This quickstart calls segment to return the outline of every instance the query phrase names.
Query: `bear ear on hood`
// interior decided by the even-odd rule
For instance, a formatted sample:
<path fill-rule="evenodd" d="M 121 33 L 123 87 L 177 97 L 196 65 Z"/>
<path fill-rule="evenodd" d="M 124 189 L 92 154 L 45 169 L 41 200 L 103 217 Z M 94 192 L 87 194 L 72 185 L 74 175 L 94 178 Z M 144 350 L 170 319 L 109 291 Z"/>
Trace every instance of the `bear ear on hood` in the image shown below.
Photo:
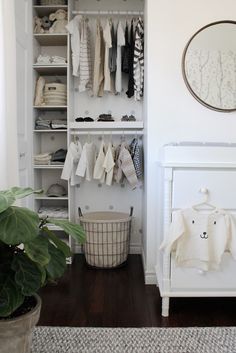
<path fill-rule="evenodd" d="M 54 21 L 56 18 L 56 13 L 52 13 L 51 15 L 50 13 L 49 19 L 50 21 Z"/>

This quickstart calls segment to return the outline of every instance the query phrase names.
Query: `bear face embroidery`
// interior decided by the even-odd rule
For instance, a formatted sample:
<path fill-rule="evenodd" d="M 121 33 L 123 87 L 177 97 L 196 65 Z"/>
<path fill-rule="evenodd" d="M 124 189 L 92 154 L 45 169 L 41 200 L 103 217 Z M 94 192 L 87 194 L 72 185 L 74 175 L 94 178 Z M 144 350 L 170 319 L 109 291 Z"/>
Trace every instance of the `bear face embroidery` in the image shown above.
<path fill-rule="evenodd" d="M 200 234 L 200 238 L 203 239 L 208 239 L 208 235 L 206 231 L 204 231 Z M 192 220 L 192 224 L 195 224 L 195 220 Z M 213 224 L 216 225 L 216 221 L 214 219 Z"/>

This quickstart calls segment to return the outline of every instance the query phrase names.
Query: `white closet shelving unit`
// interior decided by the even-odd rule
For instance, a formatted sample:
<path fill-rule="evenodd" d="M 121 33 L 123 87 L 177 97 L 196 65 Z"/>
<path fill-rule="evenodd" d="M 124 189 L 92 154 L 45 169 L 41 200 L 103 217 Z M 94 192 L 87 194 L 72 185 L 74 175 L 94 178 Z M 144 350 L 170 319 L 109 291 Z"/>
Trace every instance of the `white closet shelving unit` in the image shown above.
<path fill-rule="evenodd" d="M 48 119 L 54 119 L 67 118 L 68 126 L 67 130 L 33 130 L 34 142 L 34 154 L 46 152 L 54 152 L 60 148 L 67 148 L 77 134 L 82 144 L 89 138 L 94 140 L 98 148 L 103 134 L 105 142 L 112 140 L 117 145 L 124 137 L 129 143 L 136 135 L 141 141 L 144 127 L 143 116 L 143 102 L 135 102 L 134 98 L 128 99 L 125 94 L 127 83 L 127 77 L 124 81 L 124 90 L 119 96 L 105 94 L 103 98 L 91 97 L 87 92 L 79 93 L 77 79 L 72 76 L 70 38 L 68 34 L 33 34 L 33 45 L 34 60 L 33 64 L 34 78 L 34 88 L 37 79 L 41 74 L 48 83 L 58 79 L 67 84 L 67 106 L 43 106 L 37 107 L 33 105 L 33 114 L 34 120 L 39 116 Z M 131 239 L 131 253 L 141 253 L 142 245 L 143 201 L 143 185 L 132 191 L 127 183 L 121 185 L 115 184 L 110 187 L 102 185 L 95 181 L 90 182 L 82 181 L 80 185 L 73 187 L 61 179 L 62 166 L 38 166 L 33 166 L 34 182 L 34 188 L 42 188 L 46 191 L 52 183 L 61 183 L 68 191 L 68 196 L 60 198 L 50 198 L 45 195 L 34 197 L 34 207 L 37 211 L 40 206 L 51 205 L 68 206 L 69 220 L 78 221 L 78 206 L 83 212 L 112 210 L 116 211 L 129 212 L 130 207 L 134 205 L 134 218 Z M 89 0 L 68 0 L 67 6 L 39 6 L 36 0 L 34 0 L 33 15 L 41 17 L 50 14 L 60 8 L 68 11 L 68 22 L 79 12 L 88 18 L 91 31 L 91 45 L 93 49 L 96 19 L 99 15 L 102 24 L 108 16 L 116 23 L 119 17 L 125 25 L 125 21 L 143 14 L 144 1 L 136 0 L 103 0 L 99 1 Z M 36 59 L 39 53 L 67 57 L 67 65 L 36 65 Z M 101 113 L 111 113 L 115 120 L 114 122 L 91 122 L 77 123 L 74 118 L 81 116 L 85 117 L 89 116 L 96 120 Z M 136 116 L 136 121 L 121 121 L 122 115 L 132 115 Z M 79 252 L 81 247 L 76 247 L 69 236 L 69 241 L 72 251 Z"/>
<path fill-rule="evenodd" d="M 67 139 L 68 129 L 55 129 L 39 130 L 35 129 L 35 121 L 39 116 L 43 119 L 53 120 L 68 119 L 69 108 L 69 75 L 70 65 L 69 58 L 70 48 L 69 37 L 67 33 L 64 34 L 50 33 L 37 34 L 33 33 L 33 88 L 39 76 L 45 77 L 46 83 L 55 82 L 61 82 L 67 84 L 67 105 L 49 106 L 46 105 L 38 106 L 33 105 L 33 155 L 46 152 L 54 152 L 60 148 L 67 149 Z M 33 169 L 34 189 L 42 188 L 45 193 L 34 197 L 34 208 L 37 212 L 41 206 L 53 206 L 69 207 L 69 194 L 62 197 L 48 197 L 46 193 L 50 185 L 57 183 L 62 184 L 69 193 L 68 183 L 60 179 L 63 165 L 33 165 Z M 59 9 L 63 9 L 70 14 L 69 5 L 58 5 L 44 6 L 38 5 L 37 0 L 33 0 L 32 20 L 34 15 L 39 17 L 48 16 Z M 47 54 L 51 56 L 56 55 L 66 58 L 67 64 L 52 64 L 44 65 L 35 63 L 39 54 Z M 49 228 L 57 232 L 58 236 L 63 238 L 71 246 L 71 239 L 58 227 L 53 225 Z"/>

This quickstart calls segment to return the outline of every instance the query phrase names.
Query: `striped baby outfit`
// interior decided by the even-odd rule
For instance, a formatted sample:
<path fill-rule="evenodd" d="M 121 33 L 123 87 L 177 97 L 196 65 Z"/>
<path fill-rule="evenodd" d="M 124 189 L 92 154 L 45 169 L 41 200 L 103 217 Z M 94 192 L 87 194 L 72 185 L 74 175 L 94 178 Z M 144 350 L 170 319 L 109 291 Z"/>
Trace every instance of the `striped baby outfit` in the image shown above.
<path fill-rule="evenodd" d="M 84 18 L 83 18 L 81 22 L 81 27 L 80 48 L 80 55 L 79 76 L 79 92 L 82 92 L 87 90 L 91 88 L 92 86 L 92 79 L 91 58 L 90 37 L 88 22 L 88 20 Z"/>
<path fill-rule="evenodd" d="M 143 22 L 141 18 L 139 18 L 135 29 L 135 33 L 134 54 L 133 68 L 134 72 L 134 92 L 135 100 L 138 101 L 143 97 L 144 81 L 144 26 Z"/>
<path fill-rule="evenodd" d="M 142 150 L 140 146 L 139 147 L 138 139 L 136 138 L 134 138 L 131 143 L 130 146 L 130 152 L 133 162 L 135 170 L 137 177 L 139 180 L 143 178 L 143 161 Z"/>

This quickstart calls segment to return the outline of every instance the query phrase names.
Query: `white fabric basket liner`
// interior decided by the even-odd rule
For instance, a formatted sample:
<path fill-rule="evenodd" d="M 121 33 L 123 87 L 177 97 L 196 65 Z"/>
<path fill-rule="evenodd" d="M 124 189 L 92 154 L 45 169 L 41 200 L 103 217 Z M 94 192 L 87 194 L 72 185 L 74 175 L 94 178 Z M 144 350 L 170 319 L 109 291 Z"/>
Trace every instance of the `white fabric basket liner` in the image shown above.
<path fill-rule="evenodd" d="M 93 212 L 85 214 L 80 218 L 81 221 L 86 222 L 86 221 L 92 223 L 110 223 L 112 220 L 112 223 L 130 221 L 132 217 L 125 213 L 117 212 Z"/>

